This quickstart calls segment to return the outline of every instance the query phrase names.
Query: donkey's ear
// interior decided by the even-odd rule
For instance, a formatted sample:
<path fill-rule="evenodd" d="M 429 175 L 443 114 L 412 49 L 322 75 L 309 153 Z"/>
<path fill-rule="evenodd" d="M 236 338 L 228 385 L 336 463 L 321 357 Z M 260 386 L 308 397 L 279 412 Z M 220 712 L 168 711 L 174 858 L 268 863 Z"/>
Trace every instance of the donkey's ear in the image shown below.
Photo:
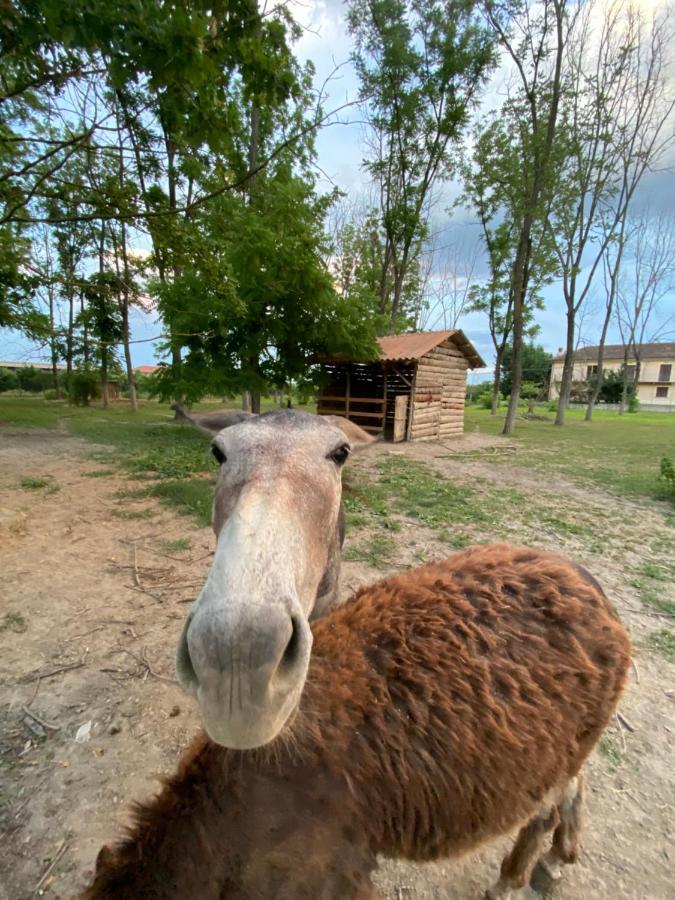
<path fill-rule="evenodd" d="M 199 412 L 190 412 L 186 416 L 189 422 L 197 429 L 211 436 L 215 436 L 224 429 L 256 417 L 254 414 L 241 410 L 224 410 L 222 411 L 201 413 Z"/>
<path fill-rule="evenodd" d="M 341 430 L 350 443 L 353 452 L 358 452 L 369 446 L 382 440 L 381 435 L 373 436 L 369 434 L 357 425 L 344 417 L 333 415 L 324 415 L 320 417 L 325 419 L 332 425 Z"/>

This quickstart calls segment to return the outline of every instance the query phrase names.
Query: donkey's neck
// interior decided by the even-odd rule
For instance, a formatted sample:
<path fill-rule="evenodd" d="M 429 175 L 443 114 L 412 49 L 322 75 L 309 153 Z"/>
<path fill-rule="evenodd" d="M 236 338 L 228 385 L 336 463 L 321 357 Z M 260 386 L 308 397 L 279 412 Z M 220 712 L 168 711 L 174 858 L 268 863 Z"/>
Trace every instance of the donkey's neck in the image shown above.
<path fill-rule="evenodd" d="M 314 762 L 300 759 L 295 765 L 288 747 L 281 749 L 282 764 L 275 762 L 273 749 L 240 753 L 223 749 L 200 736 L 184 756 L 178 770 L 152 802 L 135 807 L 136 821 L 129 838 L 113 850 L 104 849 L 99 856 L 95 882 L 80 900 L 117 900 L 121 897 L 161 897 L 172 900 L 249 900 L 260 897 L 273 897 L 279 900 L 313 900 L 326 896 L 373 897 L 370 875 L 377 861 L 350 822 L 353 813 L 345 799 L 343 781 Z"/>
<path fill-rule="evenodd" d="M 329 539 L 328 556 L 327 565 L 318 587 L 314 606 L 310 619 L 314 621 L 322 617 L 338 605 L 339 587 L 339 578 L 341 567 L 341 553 L 345 535 L 345 515 L 344 506 L 341 499 L 338 517 L 335 529 Z"/>

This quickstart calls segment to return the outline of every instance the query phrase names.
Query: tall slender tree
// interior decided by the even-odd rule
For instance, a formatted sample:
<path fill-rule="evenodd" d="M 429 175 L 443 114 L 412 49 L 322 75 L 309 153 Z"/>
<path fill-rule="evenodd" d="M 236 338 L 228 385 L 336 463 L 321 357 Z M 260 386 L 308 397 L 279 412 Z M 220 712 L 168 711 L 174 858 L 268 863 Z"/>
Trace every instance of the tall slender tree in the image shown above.
<path fill-rule="evenodd" d="M 383 243 L 380 267 L 379 312 L 386 317 L 387 331 L 394 332 L 409 325 L 411 310 L 405 308 L 404 289 L 428 233 L 427 211 L 435 186 L 452 172 L 453 151 L 494 59 L 491 34 L 484 28 L 471 1 L 419 0 L 408 7 L 403 0 L 351 0 L 348 15 L 349 26 L 355 40 L 354 60 L 360 80 L 360 92 L 368 122 L 368 153 L 363 163 L 377 188 Z"/>

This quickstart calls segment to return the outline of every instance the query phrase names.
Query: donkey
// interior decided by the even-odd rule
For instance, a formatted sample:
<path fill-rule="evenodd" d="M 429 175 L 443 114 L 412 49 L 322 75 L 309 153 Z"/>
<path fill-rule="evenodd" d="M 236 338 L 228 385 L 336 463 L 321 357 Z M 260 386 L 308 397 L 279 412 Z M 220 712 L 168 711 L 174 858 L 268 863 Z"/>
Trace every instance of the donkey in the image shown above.
<path fill-rule="evenodd" d="M 576 862 L 579 851 L 583 765 L 616 708 L 630 665 L 630 642 L 602 588 L 584 570 L 552 554 L 504 545 L 473 548 L 366 588 L 314 625 L 313 658 L 298 711 L 291 711 L 271 746 L 243 752 L 225 749 L 199 736 L 155 801 L 136 807 L 135 822 L 126 841 L 99 854 L 94 882 L 81 900 L 370 900 L 376 896 L 371 880 L 377 855 L 427 861 L 462 854 L 519 826 L 521 830 L 487 898 L 503 900 L 527 884 L 538 859 L 553 878 L 559 876 L 561 864 Z M 244 699 L 235 692 L 230 701 L 235 709 Z"/>
<path fill-rule="evenodd" d="M 336 605 L 341 548 L 344 538 L 344 513 L 341 496 L 341 469 L 352 450 L 353 422 L 295 411 L 281 410 L 249 418 L 215 434 L 211 451 L 221 467 L 213 501 L 213 525 L 217 538 L 215 555 L 203 589 L 187 618 L 176 656 L 179 682 L 199 700 L 209 735 L 223 745 L 245 750 L 271 741 L 298 703 L 308 669 L 312 640 L 310 624 Z M 366 447 L 369 436 L 361 432 L 365 439 L 356 446 Z"/>

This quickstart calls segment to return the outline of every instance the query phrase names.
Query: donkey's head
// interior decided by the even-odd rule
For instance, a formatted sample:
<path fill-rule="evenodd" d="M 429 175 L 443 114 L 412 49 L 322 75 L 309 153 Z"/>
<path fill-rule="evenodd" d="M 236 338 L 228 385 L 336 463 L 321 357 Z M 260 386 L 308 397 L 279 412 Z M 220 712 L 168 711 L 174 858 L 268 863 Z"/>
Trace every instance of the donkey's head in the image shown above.
<path fill-rule="evenodd" d="M 215 742 L 241 749 L 262 745 L 275 738 L 297 707 L 307 672 L 312 641 L 309 621 L 323 614 L 335 602 L 343 528 L 341 496 L 341 469 L 351 449 L 349 440 L 338 424 L 302 412 L 280 411 L 253 418 L 217 433 L 211 448 L 221 467 L 212 510 L 217 542 L 213 563 L 199 598 L 190 611 L 179 644 L 177 659 L 178 681 L 198 699 L 208 733 Z"/>

